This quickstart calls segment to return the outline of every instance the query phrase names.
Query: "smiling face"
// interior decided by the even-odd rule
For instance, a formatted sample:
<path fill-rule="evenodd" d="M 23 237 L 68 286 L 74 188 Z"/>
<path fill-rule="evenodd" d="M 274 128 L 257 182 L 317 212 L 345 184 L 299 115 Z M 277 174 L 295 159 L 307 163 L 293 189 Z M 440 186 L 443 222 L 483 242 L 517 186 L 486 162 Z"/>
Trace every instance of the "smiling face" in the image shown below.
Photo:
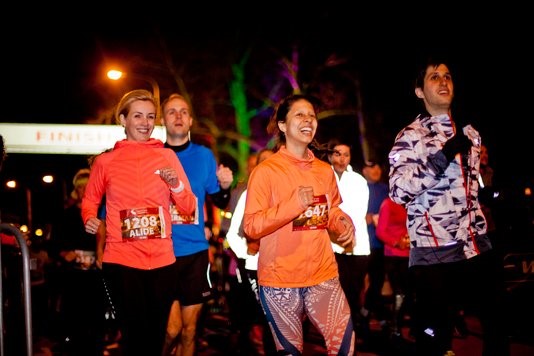
<path fill-rule="evenodd" d="M 304 99 L 301 99 L 294 102 L 291 106 L 286 116 L 286 120 L 278 122 L 279 128 L 286 136 L 286 148 L 291 151 L 294 149 L 301 150 L 306 148 L 312 142 L 315 135 L 318 123 L 314 107 L 310 102 Z"/>
<path fill-rule="evenodd" d="M 120 123 L 124 126 L 127 140 L 136 141 L 140 142 L 149 140 L 155 125 L 156 115 L 156 108 L 153 102 L 146 100 L 136 100 L 131 103 L 127 116 L 120 114 Z"/>
<path fill-rule="evenodd" d="M 424 102 L 426 110 L 432 115 L 448 114 L 454 95 L 452 76 L 448 68 L 444 63 L 437 66 L 432 65 L 428 66 L 425 74 L 423 87 L 419 87 L 415 88 L 415 93 L 417 97 L 422 99 Z"/>

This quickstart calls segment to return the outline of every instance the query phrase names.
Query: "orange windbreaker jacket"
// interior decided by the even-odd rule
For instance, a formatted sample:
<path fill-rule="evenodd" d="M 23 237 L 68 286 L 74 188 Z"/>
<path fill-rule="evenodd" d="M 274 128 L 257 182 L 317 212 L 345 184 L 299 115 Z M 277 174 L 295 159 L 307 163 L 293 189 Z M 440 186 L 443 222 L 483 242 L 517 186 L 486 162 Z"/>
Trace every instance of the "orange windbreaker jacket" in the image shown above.
<path fill-rule="evenodd" d="M 252 241 L 261 239 L 259 250 L 258 273 L 259 284 L 263 286 L 295 288 L 313 286 L 339 275 L 327 228 L 320 228 L 325 226 L 335 231 L 335 224 L 342 215 L 351 222 L 351 218 L 338 207 L 341 202 L 341 198 L 333 171 L 327 163 L 315 158 L 312 151 L 308 152 L 309 158 L 305 160 L 294 156 L 283 147 L 278 152 L 257 166 L 252 172 L 249 180 L 243 226 L 245 232 Z M 313 186 L 315 198 L 326 197 L 326 203 L 319 203 L 316 209 L 309 210 L 301 205 L 297 192 L 299 186 Z M 306 223 L 311 226 L 307 229 L 299 222 L 307 211 L 310 218 Z"/>

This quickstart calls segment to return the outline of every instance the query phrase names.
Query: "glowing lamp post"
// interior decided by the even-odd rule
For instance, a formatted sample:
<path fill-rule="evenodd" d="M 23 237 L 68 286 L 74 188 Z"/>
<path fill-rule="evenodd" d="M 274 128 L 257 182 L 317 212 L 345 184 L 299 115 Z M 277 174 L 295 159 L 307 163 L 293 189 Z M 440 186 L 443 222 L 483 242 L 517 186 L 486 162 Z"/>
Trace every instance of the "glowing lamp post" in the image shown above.
<path fill-rule="evenodd" d="M 26 186 L 22 187 L 22 189 L 24 189 L 25 194 L 27 218 L 27 224 L 30 230 L 32 229 L 33 222 L 32 203 L 32 193 L 30 189 Z M 19 184 L 20 183 L 15 180 L 10 180 L 6 182 L 6 187 L 9 189 L 17 189 L 19 188 Z"/>
<path fill-rule="evenodd" d="M 10 190 L 14 191 L 18 190 L 24 193 L 25 202 L 26 208 L 26 212 L 27 226 L 29 231 L 33 231 L 33 195 L 32 191 L 28 185 L 19 181 L 15 179 L 11 179 L 5 182 L 5 187 Z M 55 180 L 55 176 L 48 174 L 41 177 L 42 182 L 49 187 Z"/>
<path fill-rule="evenodd" d="M 159 86 L 156 80 L 151 77 L 138 74 L 134 73 L 126 73 L 116 69 L 112 69 L 107 72 L 107 77 L 112 80 L 119 80 L 128 76 L 133 77 L 131 78 L 143 80 L 149 83 L 152 87 L 153 95 L 155 99 L 156 103 L 156 119 L 160 119 L 160 91 Z"/>

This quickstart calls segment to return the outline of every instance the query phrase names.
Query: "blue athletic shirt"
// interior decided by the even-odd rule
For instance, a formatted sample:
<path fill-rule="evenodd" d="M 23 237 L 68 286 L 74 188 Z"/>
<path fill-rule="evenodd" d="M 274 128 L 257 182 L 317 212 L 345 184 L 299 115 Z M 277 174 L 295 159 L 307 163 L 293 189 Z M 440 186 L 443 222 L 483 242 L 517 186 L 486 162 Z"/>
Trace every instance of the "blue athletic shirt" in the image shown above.
<path fill-rule="evenodd" d="M 186 148 L 176 153 L 183 167 L 188 178 L 193 192 L 197 198 L 198 223 L 190 224 L 172 224 L 172 237 L 175 256 L 179 257 L 193 254 L 205 250 L 209 249 L 209 241 L 206 239 L 204 231 L 205 224 L 204 217 L 204 206 L 206 194 L 213 194 L 219 192 L 220 188 L 216 174 L 217 164 L 214 154 L 210 149 L 204 146 L 190 142 Z"/>

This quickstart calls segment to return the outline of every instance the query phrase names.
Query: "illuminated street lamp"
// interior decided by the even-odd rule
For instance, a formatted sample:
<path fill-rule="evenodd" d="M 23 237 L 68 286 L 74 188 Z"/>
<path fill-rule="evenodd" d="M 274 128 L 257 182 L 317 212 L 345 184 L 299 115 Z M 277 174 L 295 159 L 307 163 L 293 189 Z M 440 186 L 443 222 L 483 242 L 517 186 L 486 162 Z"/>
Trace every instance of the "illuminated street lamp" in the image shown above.
<path fill-rule="evenodd" d="M 54 182 L 54 176 L 47 174 L 42 177 L 42 181 L 47 184 L 50 184 Z"/>
<path fill-rule="evenodd" d="M 33 231 L 33 219 L 34 215 L 33 206 L 33 195 L 32 191 L 28 185 L 19 181 L 15 179 L 10 179 L 5 182 L 5 187 L 9 190 L 14 191 L 18 190 L 22 193 L 23 191 L 24 195 L 26 208 L 26 214 L 27 224 L 29 231 Z M 54 176 L 50 174 L 46 174 L 41 177 L 43 183 L 48 186 L 52 184 L 55 180 Z"/>
<path fill-rule="evenodd" d="M 27 224 L 30 230 L 32 229 L 33 218 L 32 205 L 32 193 L 28 186 L 24 186 L 23 188 L 25 192 L 26 204 L 27 220 Z M 18 185 L 19 185 L 17 181 L 15 180 L 10 180 L 6 182 L 6 187 L 9 189 L 17 189 Z"/>
<path fill-rule="evenodd" d="M 159 86 L 156 80 L 151 77 L 134 73 L 129 73 L 123 72 L 117 69 L 112 69 L 107 72 L 107 77 L 112 80 L 119 80 L 128 76 L 133 77 L 131 78 L 143 80 L 151 84 L 153 92 L 154 97 L 156 102 L 156 119 L 159 120 L 160 116 L 160 91 Z"/>

